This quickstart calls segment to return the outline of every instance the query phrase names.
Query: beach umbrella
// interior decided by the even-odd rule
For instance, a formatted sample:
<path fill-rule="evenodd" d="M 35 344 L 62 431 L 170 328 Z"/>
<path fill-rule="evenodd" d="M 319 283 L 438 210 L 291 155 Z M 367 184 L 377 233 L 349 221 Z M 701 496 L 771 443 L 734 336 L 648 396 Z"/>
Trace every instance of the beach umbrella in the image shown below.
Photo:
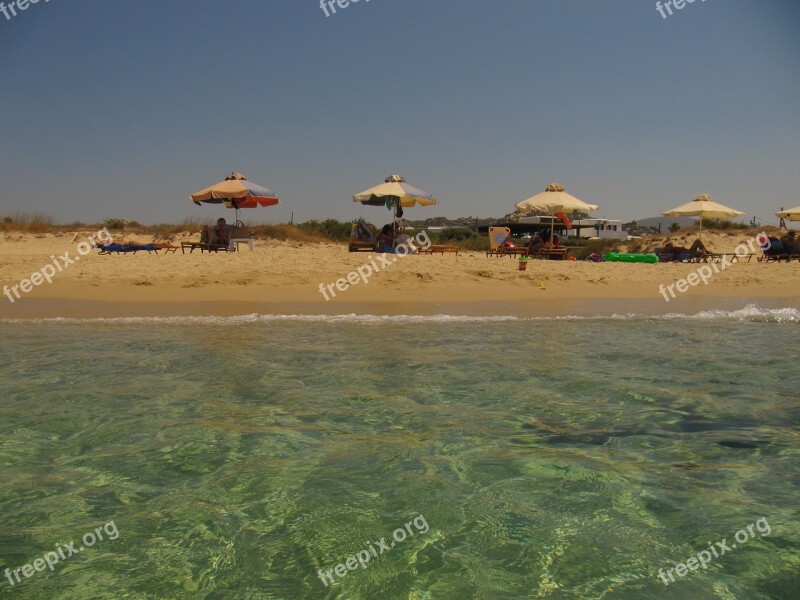
<path fill-rule="evenodd" d="M 190 200 L 199 206 L 204 203 L 215 204 L 224 204 L 228 208 L 236 209 L 236 222 L 239 223 L 239 210 L 243 208 L 254 208 L 258 206 L 271 206 L 279 204 L 279 200 L 276 194 L 271 190 L 255 184 L 247 180 L 245 176 L 238 172 L 234 172 L 222 181 L 191 195 Z"/>
<path fill-rule="evenodd" d="M 702 226 L 703 218 L 713 218 L 728 219 L 743 215 L 744 213 L 715 202 L 709 194 L 703 194 L 691 200 L 692 201 L 661 214 L 664 216 L 673 217 L 679 216 L 694 217 L 700 217 L 700 232 L 699 236 L 701 239 L 702 233 Z"/>
<path fill-rule="evenodd" d="M 438 202 L 432 195 L 417 188 L 407 183 L 405 179 L 399 175 L 393 174 L 385 179 L 383 183 L 362 192 L 353 196 L 353 201 L 372 206 L 385 206 L 393 210 L 393 224 L 398 216 L 402 216 L 402 209 L 418 205 L 425 206 L 435 206 Z"/>
<path fill-rule="evenodd" d="M 800 221 L 800 206 L 798 206 L 793 208 L 776 213 L 776 217 L 777 216 L 782 219 L 787 219 L 791 221 Z"/>
<path fill-rule="evenodd" d="M 547 186 L 545 191 L 523 201 L 519 202 L 515 205 L 518 210 L 524 210 L 544 212 L 550 215 L 566 214 L 568 213 L 596 211 L 599 207 L 596 205 L 588 204 L 569 194 L 565 190 L 563 186 L 557 183 L 552 183 Z M 553 240 L 555 218 L 551 223 L 551 243 Z"/>

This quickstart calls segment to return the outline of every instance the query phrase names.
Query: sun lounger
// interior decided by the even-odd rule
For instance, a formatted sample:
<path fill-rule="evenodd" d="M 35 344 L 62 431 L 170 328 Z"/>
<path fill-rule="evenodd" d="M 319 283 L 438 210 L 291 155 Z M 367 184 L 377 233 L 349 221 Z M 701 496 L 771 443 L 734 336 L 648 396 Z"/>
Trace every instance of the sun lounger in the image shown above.
<path fill-rule="evenodd" d="M 200 249 L 202 254 L 204 251 L 213 252 L 228 252 L 228 246 L 224 244 L 201 242 L 181 242 L 181 249 L 183 254 L 187 248 L 191 254 L 194 249 Z"/>
<path fill-rule="evenodd" d="M 351 234 L 349 242 L 349 252 L 372 252 L 377 251 L 377 233 L 373 225 L 364 223 L 352 224 L 351 230 Z"/>
<path fill-rule="evenodd" d="M 197 242 L 181 242 L 181 249 L 184 254 L 186 249 L 189 249 L 190 254 L 196 249 L 200 249 L 202 253 L 206 251 L 211 252 L 217 252 L 221 251 L 228 252 L 232 241 L 231 235 L 227 243 L 221 243 L 217 241 L 216 234 L 211 227 L 204 226 L 201 232 L 201 239 Z M 233 230 L 233 226 L 226 226 L 229 233 Z"/>
<path fill-rule="evenodd" d="M 501 247 L 496 251 L 497 256 L 528 256 L 528 246 L 516 246 L 514 247 Z"/>
<path fill-rule="evenodd" d="M 511 239 L 511 230 L 507 227 L 489 227 L 489 249 L 486 256 L 501 256 L 506 255 L 510 256 L 519 255 L 527 255 L 527 247 L 507 247 L 503 245 Z"/>
<path fill-rule="evenodd" d="M 800 254 L 794 253 L 785 253 L 769 254 L 765 253 L 757 258 L 758 262 L 783 262 L 781 261 L 790 262 L 796 260 L 800 261 Z"/>
<path fill-rule="evenodd" d="M 676 252 L 672 253 L 666 252 L 662 252 L 658 247 L 653 251 L 659 258 L 659 262 L 679 262 L 683 263 L 702 262 L 708 262 L 710 254 L 695 253 L 689 252 Z"/>
<path fill-rule="evenodd" d="M 562 247 L 560 248 L 543 248 L 534 252 L 533 254 L 528 257 L 538 259 L 561 260 L 566 260 L 570 248 Z"/>
<path fill-rule="evenodd" d="M 445 253 L 455 253 L 457 257 L 459 252 L 459 248 L 455 246 L 443 245 L 431 245 L 424 248 L 419 249 L 419 254 L 430 254 L 441 253 L 442 255 Z"/>
<path fill-rule="evenodd" d="M 708 253 L 704 256 L 708 259 L 705 262 L 719 263 L 725 261 L 730 263 L 737 262 L 745 262 L 750 262 L 753 257 L 758 255 L 749 253 L 745 254 L 727 253 Z"/>
<path fill-rule="evenodd" d="M 144 251 L 157 254 L 159 250 L 163 250 L 167 253 L 174 253 L 179 247 L 163 243 L 153 243 L 151 244 L 109 244 L 98 246 L 101 255 L 120 254 L 135 254 L 140 251 Z"/>

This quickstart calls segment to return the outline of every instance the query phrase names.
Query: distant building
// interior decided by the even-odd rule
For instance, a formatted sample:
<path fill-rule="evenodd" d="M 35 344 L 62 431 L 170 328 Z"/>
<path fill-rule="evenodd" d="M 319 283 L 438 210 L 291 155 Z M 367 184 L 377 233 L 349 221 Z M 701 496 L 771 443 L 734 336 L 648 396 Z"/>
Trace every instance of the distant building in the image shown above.
<path fill-rule="evenodd" d="M 623 225 L 621 220 L 601 219 L 590 218 L 571 221 L 573 229 L 564 231 L 563 234 L 567 237 L 577 237 L 588 238 L 595 237 L 603 239 L 615 239 L 628 240 L 628 232 L 623 229 Z M 545 224 L 549 225 L 557 217 L 545 216 L 536 216 L 520 218 L 519 223 L 530 224 Z M 557 227 L 561 225 L 560 221 L 555 220 Z"/>
<path fill-rule="evenodd" d="M 581 219 L 572 222 L 573 226 L 577 226 L 577 228 L 566 232 L 566 237 L 595 237 L 603 239 L 615 239 L 628 240 L 628 232 L 623 229 L 623 225 L 621 220 L 604 219 Z"/>

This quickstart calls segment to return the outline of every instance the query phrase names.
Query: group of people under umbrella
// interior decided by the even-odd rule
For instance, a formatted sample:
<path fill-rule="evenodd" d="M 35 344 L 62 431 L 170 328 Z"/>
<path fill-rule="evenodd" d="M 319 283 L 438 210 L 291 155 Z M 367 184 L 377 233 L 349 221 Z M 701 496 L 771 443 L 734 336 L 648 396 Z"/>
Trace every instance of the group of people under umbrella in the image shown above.
<path fill-rule="evenodd" d="M 399 224 L 405 209 L 417 206 L 432 206 L 438 203 L 434 196 L 411 185 L 400 175 L 393 174 L 379 184 L 353 196 L 353 201 L 368 206 L 382 206 L 392 211 L 392 222 L 382 229 L 382 247 L 387 251 L 402 233 Z M 228 208 L 236 210 L 236 226 L 241 225 L 239 209 L 272 206 L 280 203 L 276 192 L 253 183 L 240 173 L 234 172 L 222 181 L 191 195 L 190 199 L 196 204 L 223 204 Z M 554 241 L 555 219 L 563 220 L 569 228 L 568 214 L 595 212 L 600 207 L 582 201 L 569 194 L 560 184 L 552 183 L 543 192 L 516 204 L 517 210 L 543 213 L 555 217 L 551 221 L 550 242 Z M 744 213 L 716 202 L 706 193 L 687 203 L 662 213 L 666 216 L 700 217 L 700 239 L 702 235 L 703 219 L 728 219 L 743 215 Z M 800 221 L 800 206 L 776 213 L 782 220 Z M 209 236 L 220 231 L 219 226 L 210 231 Z"/>

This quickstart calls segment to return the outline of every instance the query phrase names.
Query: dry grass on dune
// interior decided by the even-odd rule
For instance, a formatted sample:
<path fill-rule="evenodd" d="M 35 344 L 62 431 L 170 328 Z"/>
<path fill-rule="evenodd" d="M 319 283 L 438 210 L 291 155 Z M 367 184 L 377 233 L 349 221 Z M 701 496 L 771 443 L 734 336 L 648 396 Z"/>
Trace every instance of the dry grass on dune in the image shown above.
<path fill-rule="evenodd" d="M 80 223 L 59 224 L 49 215 L 39 212 L 28 213 L 16 212 L 0 216 L 0 232 L 11 233 L 58 234 L 86 230 L 98 230 L 106 227 L 117 240 L 131 235 L 151 237 L 153 241 L 169 242 L 196 237 L 203 227 L 214 223 L 214 217 L 190 217 L 174 224 L 165 223 L 148 225 L 122 219 L 109 218 L 101 223 L 90 224 Z M 350 223 L 332 220 L 312 221 L 298 224 L 288 223 L 254 225 L 250 227 L 257 239 L 270 239 L 288 242 L 316 244 L 320 243 L 345 243 L 348 239 Z M 575 253 L 581 258 L 593 252 L 603 254 L 608 251 L 629 252 L 650 252 L 668 242 L 688 247 L 699 234 L 699 226 L 681 228 L 677 231 L 646 235 L 640 239 L 627 241 L 613 240 L 581 241 L 567 240 L 567 245 L 581 245 L 581 250 Z M 764 232 L 770 235 L 782 235 L 781 231 L 773 226 L 754 228 L 746 228 L 740 225 L 722 222 L 711 227 L 703 227 L 703 239 L 711 251 L 725 251 Z M 488 239 L 471 230 L 462 235 L 452 236 L 453 231 L 432 234 L 433 243 L 452 244 L 466 251 L 483 251 L 488 245 Z"/>
<path fill-rule="evenodd" d="M 55 219 L 43 213 L 38 212 L 30 213 L 15 212 L 5 215 L 0 215 L 0 230 L 5 232 L 28 233 L 54 233 L 62 231 L 67 226 L 57 225 Z"/>

